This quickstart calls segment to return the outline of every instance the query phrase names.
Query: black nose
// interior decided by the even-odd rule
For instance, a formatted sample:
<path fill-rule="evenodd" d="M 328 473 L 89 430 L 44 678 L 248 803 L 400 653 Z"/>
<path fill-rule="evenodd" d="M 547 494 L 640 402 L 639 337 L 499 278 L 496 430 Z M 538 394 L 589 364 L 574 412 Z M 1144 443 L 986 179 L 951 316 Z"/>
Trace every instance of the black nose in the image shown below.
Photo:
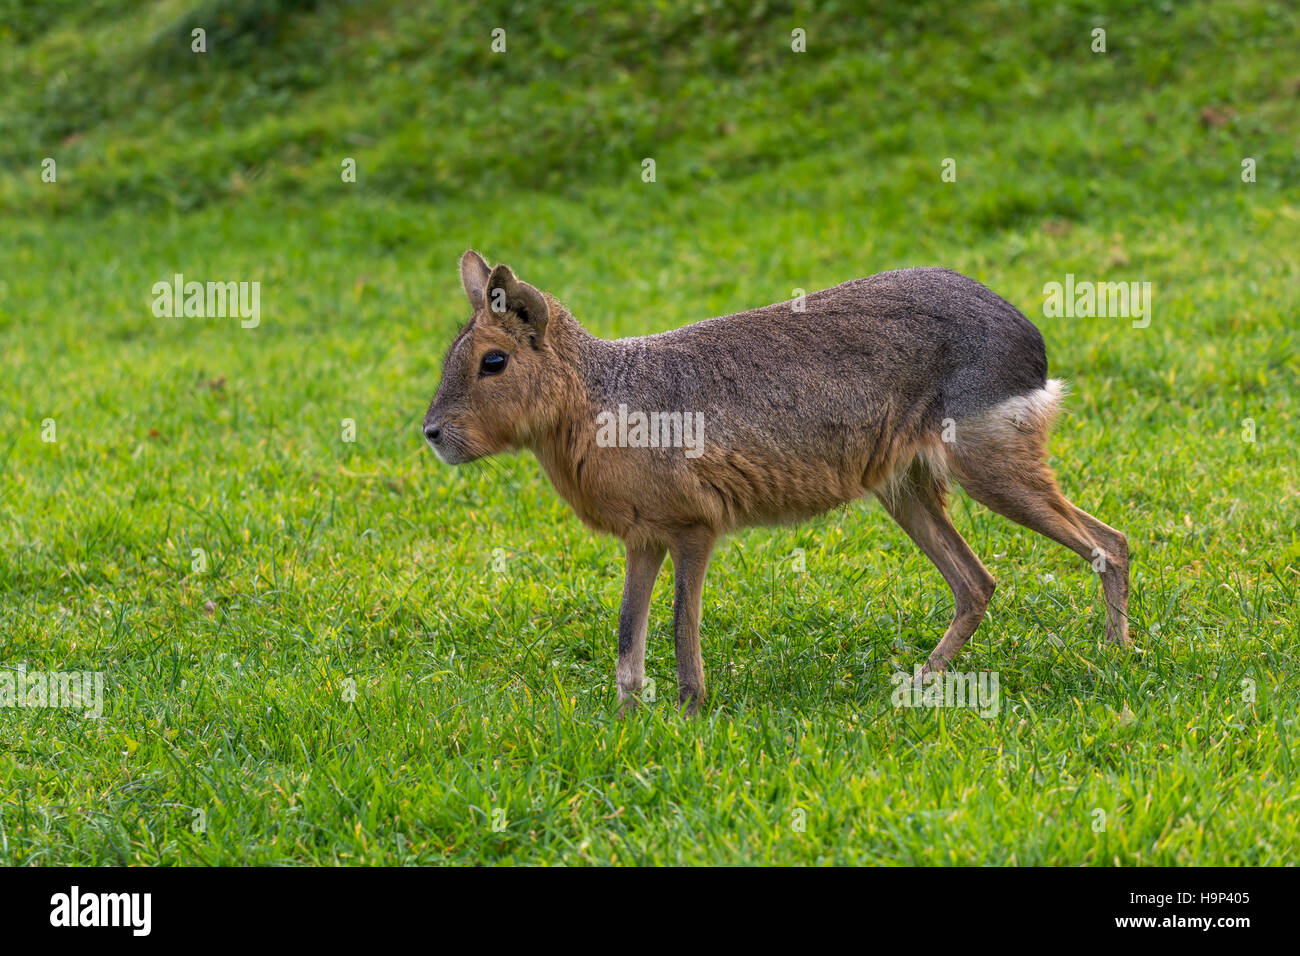
<path fill-rule="evenodd" d="M 430 424 L 425 426 L 424 433 L 427 440 L 431 442 L 437 442 L 441 435 L 441 427 L 436 424 Z"/>

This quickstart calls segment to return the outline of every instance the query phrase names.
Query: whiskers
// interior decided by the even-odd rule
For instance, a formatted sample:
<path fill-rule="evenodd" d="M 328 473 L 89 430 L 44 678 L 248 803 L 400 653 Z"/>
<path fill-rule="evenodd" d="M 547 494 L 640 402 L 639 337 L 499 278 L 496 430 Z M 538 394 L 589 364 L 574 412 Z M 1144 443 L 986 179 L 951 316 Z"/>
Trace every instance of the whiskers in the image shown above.
<path fill-rule="evenodd" d="M 492 456 L 478 458 L 458 467 L 471 470 L 478 476 L 488 472 L 495 480 L 499 481 L 513 491 L 520 491 L 521 483 L 512 471 L 507 469 L 501 461 Z"/>

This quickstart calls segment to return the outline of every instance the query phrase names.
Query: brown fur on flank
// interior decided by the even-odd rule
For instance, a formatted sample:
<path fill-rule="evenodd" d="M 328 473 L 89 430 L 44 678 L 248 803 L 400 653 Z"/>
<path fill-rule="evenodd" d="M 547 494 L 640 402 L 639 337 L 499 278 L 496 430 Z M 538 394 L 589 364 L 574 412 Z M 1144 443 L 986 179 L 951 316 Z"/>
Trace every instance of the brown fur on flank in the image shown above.
<path fill-rule="evenodd" d="M 1014 307 L 975 281 L 944 269 L 905 269 L 860 279 L 807 296 L 802 312 L 788 302 L 709 320 L 657 335 L 609 341 L 588 334 L 559 302 L 471 251 L 461 258 L 462 283 L 475 313 L 447 352 L 441 384 L 425 418 L 425 436 L 443 461 L 454 464 L 518 448 L 532 449 L 557 490 L 587 525 L 623 539 L 629 560 L 619 627 L 619 698 L 633 702 L 643 681 L 646 620 L 652 586 L 666 552 L 672 555 L 677 578 L 674 617 L 680 701 L 693 711 L 705 694 L 698 628 L 704 574 L 717 537 L 740 527 L 802 520 L 872 493 L 937 566 L 955 594 L 955 618 L 926 664 L 929 669 L 945 668 L 978 625 L 993 591 L 994 581 L 947 519 L 945 497 L 951 479 L 987 506 L 1075 550 L 1099 571 L 1107 602 L 1107 634 L 1114 642 L 1127 643 L 1128 564 L 1125 537 L 1064 500 L 1044 460 L 1046 438 L 1061 397 L 1061 384 L 1048 378 L 1044 345 L 1038 330 Z M 608 422 L 622 407 L 628 412 L 690 415 L 704 426 L 699 442 L 687 445 L 681 430 L 658 433 L 683 442 L 655 447 L 607 444 Z"/>

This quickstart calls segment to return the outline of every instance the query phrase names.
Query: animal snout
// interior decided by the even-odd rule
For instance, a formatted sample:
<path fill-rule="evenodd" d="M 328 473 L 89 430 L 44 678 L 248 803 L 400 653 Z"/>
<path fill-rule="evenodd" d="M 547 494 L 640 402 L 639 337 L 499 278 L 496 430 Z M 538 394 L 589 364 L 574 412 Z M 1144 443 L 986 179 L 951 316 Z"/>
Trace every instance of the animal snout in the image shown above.
<path fill-rule="evenodd" d="M 432 445 L 436 445 L 442 435 L 443 430 L 441 422 L 430 422 L 425 424 L 424 429 L 424 434 L 428 442 Z"/>

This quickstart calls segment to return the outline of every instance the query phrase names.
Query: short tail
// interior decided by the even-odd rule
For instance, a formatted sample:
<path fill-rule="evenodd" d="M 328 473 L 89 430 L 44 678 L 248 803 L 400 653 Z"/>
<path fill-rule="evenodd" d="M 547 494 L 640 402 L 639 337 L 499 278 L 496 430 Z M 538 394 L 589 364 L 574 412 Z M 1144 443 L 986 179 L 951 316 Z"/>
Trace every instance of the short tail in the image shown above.
<path fill-rule="evenodd" d="M 941 494 L 947 491 L 962 458 L 986 455 L 1009 461 L 1041 461 L 1045 456 L 1046 441 L 1068 389 L 1066 383 L 1058 379 L 1047 379 L 1043 387 L 1007 399 L 980 412 L 957 419 L 945 419 L 941 432 L 920 447 L 915 460 L 935 481 Z M 908 472 L 906 468 L 900 471 L 900 478 Z"/>

